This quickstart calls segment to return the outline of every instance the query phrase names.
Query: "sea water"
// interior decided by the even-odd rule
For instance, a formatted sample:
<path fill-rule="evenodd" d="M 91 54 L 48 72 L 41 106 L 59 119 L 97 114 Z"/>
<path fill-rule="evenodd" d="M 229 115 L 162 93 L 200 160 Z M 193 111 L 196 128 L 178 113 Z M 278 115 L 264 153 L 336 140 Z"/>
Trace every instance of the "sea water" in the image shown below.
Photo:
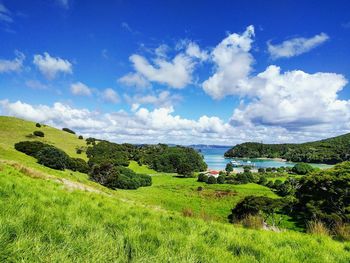
<path fill-rule="evenodd" d="M 219 147 L 215 146 L 215 147 L 206 146 L 204 147 L 195 147 L 204 157 L 204 159 L 207 164 L 209 169 L 214 170 L 225 170 L 226 164 L 233 160 L 243 162 L 243 163 L 249 161 L 253 164 L 256 169 L 259 168 L 275 167 L 276 168 L 284 166 L 285 167 L 290 166 L 288 167 L 292 167 L 296 164 L 293 162 L 289 162 L 280 160 L 272 159 L 254 159 L 250 158 L 250 159 L 244 158 L 246 159 L 238 158 L 225 158 L 224 153 L 232 147 Z M 322 164 L 311 164 L 312 166 L 322 168 L 326 168 L 331 167 L 330 165 Z M 242 168 L 234 168 L 238 171 L 242 170 Z"/>

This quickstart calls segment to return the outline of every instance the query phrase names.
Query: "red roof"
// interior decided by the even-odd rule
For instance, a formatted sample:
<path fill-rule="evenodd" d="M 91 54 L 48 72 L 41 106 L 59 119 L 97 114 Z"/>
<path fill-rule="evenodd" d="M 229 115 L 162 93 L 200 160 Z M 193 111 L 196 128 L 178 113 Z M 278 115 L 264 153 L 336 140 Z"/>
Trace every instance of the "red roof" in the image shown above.
<path fill-rule="evenodd" d="M 210 171 L 210 174 L 214 174 L 215 175 L 220 173 L 217 171 Z"/>

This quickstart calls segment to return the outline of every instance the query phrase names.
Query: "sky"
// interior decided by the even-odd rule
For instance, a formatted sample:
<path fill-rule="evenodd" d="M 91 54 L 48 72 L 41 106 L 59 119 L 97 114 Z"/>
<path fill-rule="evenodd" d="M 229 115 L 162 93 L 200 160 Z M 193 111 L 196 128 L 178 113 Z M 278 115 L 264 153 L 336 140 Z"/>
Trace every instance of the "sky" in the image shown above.
<path fill-rule="evenodd" d="M 202 144 L 232 145 L 248 141 L 271 143 L 292 142 L 296 143 L 326 138 L 350 132 L 350 1 L 280 1 L 182 1 L 64 0 L 0 0 L 0 115 L 13 116 L 50 125 L 59 128 L 68 127 L 83 135 L 117 142 L 141 143 Z"/>

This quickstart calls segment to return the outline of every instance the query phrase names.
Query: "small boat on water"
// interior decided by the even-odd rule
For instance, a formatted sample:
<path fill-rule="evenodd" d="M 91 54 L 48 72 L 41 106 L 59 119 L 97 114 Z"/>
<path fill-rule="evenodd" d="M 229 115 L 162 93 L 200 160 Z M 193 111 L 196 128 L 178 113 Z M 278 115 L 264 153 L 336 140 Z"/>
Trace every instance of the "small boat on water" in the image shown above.
<path fill-rule="evenodd" d="M 233 166 L 234 167 L 242 167 L 244 166 L 255 167 L 255 164 L 250 161 L 249 160 L 245 162 L 244 161 L 240 161 L 232 160 L 230 162 Z"/>

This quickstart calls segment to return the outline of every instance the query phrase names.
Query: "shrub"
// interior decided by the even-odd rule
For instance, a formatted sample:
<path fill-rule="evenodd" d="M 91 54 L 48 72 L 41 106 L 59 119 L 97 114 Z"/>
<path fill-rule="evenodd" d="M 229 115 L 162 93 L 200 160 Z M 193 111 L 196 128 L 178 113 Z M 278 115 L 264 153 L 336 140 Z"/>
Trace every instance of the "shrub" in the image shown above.
<path fill-rule="evenodd" d="M 197 189 L 197 191 L 203 191 L 203 187 L 201 186 L 200 185 Z"/>
<path fill-rule="evenodd" d="M 79 139 L 83 140 L 83 136 L 81 135 L 79 135 L 78 138 Z"/>
<path fill-rule="evenodd" d="M 201 182 L 207 182 L 208 178 L 208 176 L 202 173 L 201 172 L 198 176 L 198 180 L 196 181 Z"/>
<path fill-rule="evenodd" d="M 240 221 L 243 226 L 247 228 L 258 229 L 259 229 L 263 228 L 264 224 L 263 218 L 261 216 L 257 216 L 251 215 L 249 214 Z"/>
<path fill-rule="evenodd" d="M 41 124 L 40 123 L 36 123 L 36 127 L 40 128 L 41 126 Z"/>
<path fill-rule="evenodd" d="M 309 221 L 307 224 L 307 232 L 312 234 L 321 235 L 329 236 L 329 230 L 327 228 L 321 221 L 317 220 L 312 220 L 314 221 Z"/>
<path fill-rule="evenodd" d="M 91 179 L 103 185 L 112 189 L 120 188 L 121 189 L 136 189 L 142 186 L 150 186 L 152 183 L 152 178 L 148 175 L 142 175 L 134 173 L 133 171 L 127 168 L 120 166 L 115 167 L 110 163 L 103 163 L 101 164 L 97 164 L 93 166 L 90 175 L 90 179 Z"/>
<path fill-rule="evenodd" d="M 84 151 L 81 149 L 77 149 L 76 152 L 78 154 L 80 154 Z"/>
<path fill-rule="evenodd" d="M 217 183 L 217 179 L 213 176 L 209 176 L 208 181 L 207 183 L 210 184 L 216 184 Z"/>
<path fill-rule="evenodd" d="M 37 141 L 23 141 L 15 144 L 15 148 L 16 150 L 24 153 L 31 156 L 36 157 L 37 153 L 45 147 L 49 147 L 50 145 Z"/>
<path fill-rule="evenodd" d="M 73 134 L 74 134 L 76 133 L 72 130 L 68 128 L 62 128 L 63 131 Z"/>
<path fill-rule="evenodd" d="M 69 167 L 66 167 L 72 170 L 73 171 L 78 171 L 82 173 L 87 173 L 89 171 L 89 167 L 86 161 L 80 158 L 70 158 L 69 165 Z"/>
<path fill-rule="evenodd" d="M 314 170 L 314 169 L 311 165 L 304 163 L 297 163 L 292 169 L 293 172 L 299 175 L 304 175 Z"/>
<path fill-rule="evenodd" d="M 45 147 L 38 152 L 36 158 L 37 156 L 38 163 L 51 168 L 59 170 L 63 170 L 70 167 L 69 166 L 70 162 L 70 158 L 66 153 L 61 150 L 51 146 L 49 147 Z"/>
<path fill-rule="evenodd" d="M 225 176 L 221 175 L 219 177 L 218 175 L 217 182 L 219 184 L 224 184 L 225 182 Z"/>
<path fill-rule="evenodd" d="M 259 169 L 258 167 L 258 173 L 265 173 L 265 169 L 260 167 Z"/>
<path fill-rule="evenodd" d="M 44 137 L 44 132 L 40 131 L 34 131 L 33 134 L 38 137 Z"/>

